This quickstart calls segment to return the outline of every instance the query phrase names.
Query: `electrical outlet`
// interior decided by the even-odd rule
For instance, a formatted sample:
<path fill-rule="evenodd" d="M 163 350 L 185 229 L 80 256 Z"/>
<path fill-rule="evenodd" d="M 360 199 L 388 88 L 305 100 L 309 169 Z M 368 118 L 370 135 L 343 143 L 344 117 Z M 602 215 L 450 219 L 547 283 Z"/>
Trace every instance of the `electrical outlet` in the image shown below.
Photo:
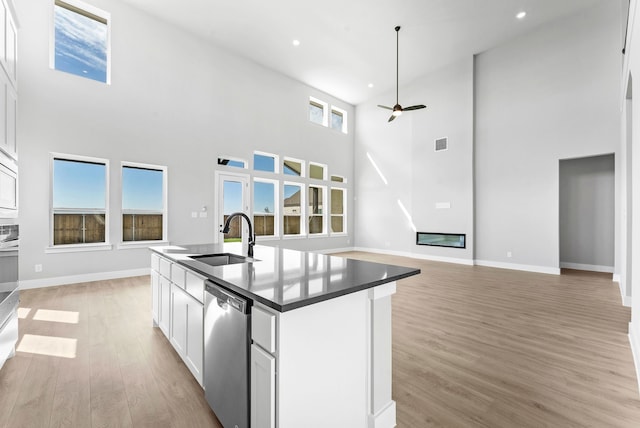
<path fill-rule="evenodd" d="M 35 272 L 42 272 L 43 268 L 42 264 L 36 264 L 35 267 Z"/>
<path fill-rule="evenodd" d="M 197 218 L 198 216 L 198 212 L 192 212 L 191 215 L 192 218 Z"/>
<path fill-rule="evenodd" d="M 512 252 L 510 251 L 507 252 L 507 257 L 510 258 L 512 257 Z"/>

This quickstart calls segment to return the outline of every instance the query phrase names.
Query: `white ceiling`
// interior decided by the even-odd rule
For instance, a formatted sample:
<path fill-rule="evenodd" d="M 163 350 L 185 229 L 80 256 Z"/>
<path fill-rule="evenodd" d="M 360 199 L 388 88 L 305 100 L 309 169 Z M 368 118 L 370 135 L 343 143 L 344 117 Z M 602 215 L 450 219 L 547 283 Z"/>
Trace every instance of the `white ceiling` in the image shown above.
<path fill-rule="evenodd" d="M 592 6 L 604 0 L 327 0 L 230 0 L 122 0 L 127 3 L 211 41 L 216 45 L 282 73 L 352 104 L 357 104 L 378 94 L 395 88 L 395 26 L 400 24 L 400 85 L 457 59 L 481 52 L 548 22 Z M 528 15 L 522 20 L 515 19 L 515 15 L 523 9 Z M 292 45 L 294 38 L 301 42 L 297 48 Z"/>

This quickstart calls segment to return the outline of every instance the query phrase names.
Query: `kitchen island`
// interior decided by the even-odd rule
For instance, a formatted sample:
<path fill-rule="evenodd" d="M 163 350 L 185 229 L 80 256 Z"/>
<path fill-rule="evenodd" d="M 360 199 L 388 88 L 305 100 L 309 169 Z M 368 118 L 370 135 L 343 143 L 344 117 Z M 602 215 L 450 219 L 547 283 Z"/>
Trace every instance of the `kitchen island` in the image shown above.
<path fill-rule="evenodd" d="M 353 260 L 338 257 L 267 246 L 255 246 L 253 258 L 237 263 L 213 266 L 204 263 L 194 256 L 209 254 L 241 254 L 241 247 L 238 243 L 152 247 L 152 284 L 154 323 L 162 329 L 197 379 L 202 385 L 203 337 L 204 282 L 208 280 L 223 288 L 251 301 L 251 345 L 250 357 L 251 427 L 395 427 L 395 403 L 391 398 L 391 297 L 395 292 L 395 281 L 420 273 L 417 269 Z"/>

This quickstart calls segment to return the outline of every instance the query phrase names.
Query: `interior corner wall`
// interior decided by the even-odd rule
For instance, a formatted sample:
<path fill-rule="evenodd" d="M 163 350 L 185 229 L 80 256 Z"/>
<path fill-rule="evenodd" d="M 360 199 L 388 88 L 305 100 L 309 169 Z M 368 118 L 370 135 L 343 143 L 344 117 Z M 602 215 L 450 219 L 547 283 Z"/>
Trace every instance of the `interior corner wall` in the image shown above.
<path fill-rule="evenodd" d="M 389 111 L 378 108 L 377 104 L 392 105 L 396 94 L 391 92 L 356 106 L 355 172 L 356 176 L 356 247 L 376 251 L 401 254 L 430 259 L 471 263 L 473 259 L 473 173 L 472 169 L 473 131 L 473 63 L 471 57 L 434 71 L 399 89 L 402 105 L 426 104 L 428 109 L 406 112 L 392 122 L 387 122 Z M 416 246 L 416 231 L 438 233 L 463 233 L 467 235 L 466 249 L 420 246 Z M 448 137 L 448 151 L 435 152 L 435 138 Z M 436 203 L 448 203 L 450 208 L 436 209 Z"/>
<path fill-rule="evenodd" d="M 559 191 L 558 160 L 617 152 L 620 139 L 620 29 L 619 4 L 615 2 L 600 2 L 597 6 L 567 18 L 553 22 L 525 35 L 476 56 L 475 69 L 475 199 L 476 261 L 489 261 L 493 264 L 526 266 L 529 270 L 552 271 L 559 269 Z"/>
<path fill-rule="evenodd" d="M 317 97 L 346 111 L 352 125 L 353 106 L 267 68 L 228 52 L 117 0 L 93 0 L 92 5 L 111 13 L 111 85 L 106 84 L 49 69 L 49 51 L 53 1 L 49 0 L 32 0 L 16 3 L 20 25 L 18 41 L 18 77 L 19 83 L 18 128 L 20 171 L 19 191 L 21 239 L 20 281 L 45 282 L 53 278 L 84 278 L 101 273 L 143 270 L 149 266 L 148 249 L 117 249 L 114 245 L 121 241 L 120 161 L 128 161 L 168 166 L 168 239 L 175 244 L 213 242 L 216 229 L 214 177 L 218 155 L 250 159 L 255 149 L 329 165 L 329 174 L 343 175 L 347 180 L 347 213 L 353 213 L 353 128 L 346 134 L 310 122 L 308 118 L 309 96 Z M 49 192 L 49 157 L 51 152 L 89 156 L 110 160 L 109 235 L 114 250 L 50 254 L 45 252 L 50 237 Z M 348 247 L 352 235 L 353 217 L 349 214 L 346 236 L 282 241 L 283 245 L 300 245 L 304 242 L 317 250 Z M 207 218 L 191 218 L 191 212 L 200 210 L 206 205 L 210 214 Z M 42 264 L 43 272 L 34 272 L 34 264 Z"/>

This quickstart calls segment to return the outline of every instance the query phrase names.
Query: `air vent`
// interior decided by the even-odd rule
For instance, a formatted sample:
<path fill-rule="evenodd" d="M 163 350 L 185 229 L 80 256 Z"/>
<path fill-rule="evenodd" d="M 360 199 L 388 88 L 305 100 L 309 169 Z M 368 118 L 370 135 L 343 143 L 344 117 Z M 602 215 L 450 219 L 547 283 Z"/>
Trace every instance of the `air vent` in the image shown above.
<path fill-rule="evenodd" d="M 443 137 L 435 140 L 435 152 L 447 150 L 448 148 L 448 142 L 447 137 Z"/>

